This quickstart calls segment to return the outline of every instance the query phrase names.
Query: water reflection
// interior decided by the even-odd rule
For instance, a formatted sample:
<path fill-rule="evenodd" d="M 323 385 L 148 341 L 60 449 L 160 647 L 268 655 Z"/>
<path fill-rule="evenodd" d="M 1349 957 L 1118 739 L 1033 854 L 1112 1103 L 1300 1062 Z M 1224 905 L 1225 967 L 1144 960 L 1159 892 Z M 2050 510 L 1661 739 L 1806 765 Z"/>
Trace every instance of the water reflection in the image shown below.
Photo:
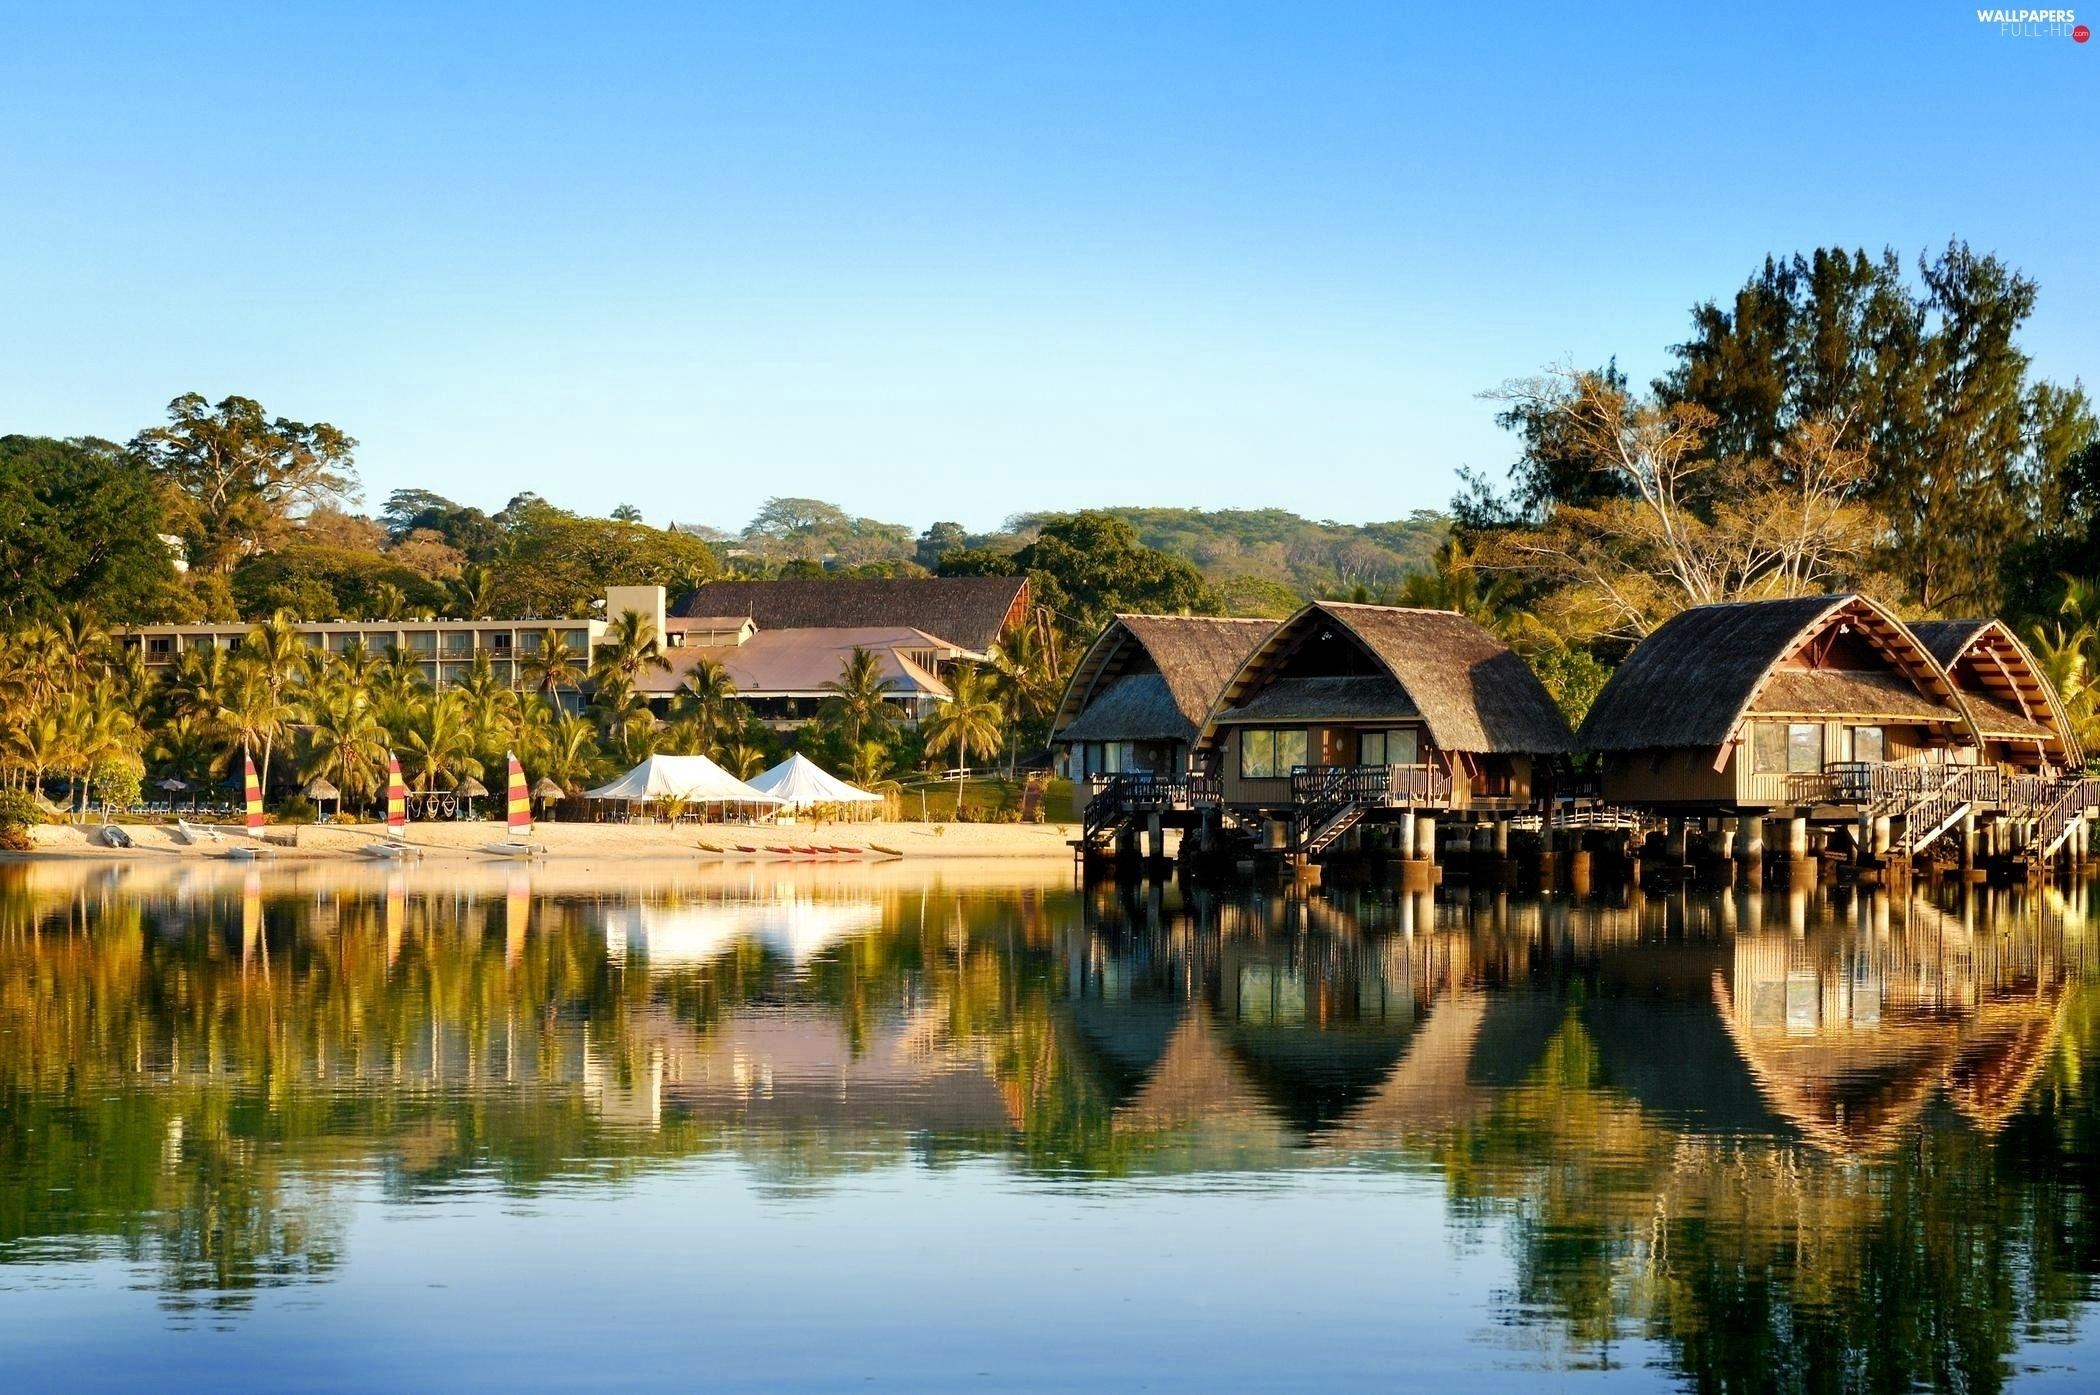
<path fill-rule="evenodd" d="M 1807 1385 L 1996 1387 L 2033 1343 L 2062 1338 L 2093 1294 L 2100 1181 L 2091 895 L 1956 889 L 1920 896 L 1727 893 L 1583 902 L 1333 893 L 1308 899 L 1014 884 L 1007 868 L 927 878 L 910 869 L 624 873 L 619 881 L 566 869 L 102 867 L 0 866 L 0 1278 L 115 1258 L 147 1278 L 170 1308 L 237 1312 L 267 1286 L 328 1281 L 347 1262 L 363 1185 L 400 1210 L 450 1197 L 599 1189 L 712 1155 L 789 1199 L 896 1164 L 995 1159 L 1019 1184 L 1086 1193 L 1188 1175 L 1287 1189 L 1370 1171 L 1434 1181 L 1448 1232 L 1507 1241 L 1507 1281 L 1482 1295 L 1512 1350 L 1548 1329 L 1586 1364 L 1611 1365 L 1627 1340 L 1658 1343 L 1679 1376 L 1701 1386 Z M 1456 1361 L 1479 1334 L 1453 1331 Z"/>

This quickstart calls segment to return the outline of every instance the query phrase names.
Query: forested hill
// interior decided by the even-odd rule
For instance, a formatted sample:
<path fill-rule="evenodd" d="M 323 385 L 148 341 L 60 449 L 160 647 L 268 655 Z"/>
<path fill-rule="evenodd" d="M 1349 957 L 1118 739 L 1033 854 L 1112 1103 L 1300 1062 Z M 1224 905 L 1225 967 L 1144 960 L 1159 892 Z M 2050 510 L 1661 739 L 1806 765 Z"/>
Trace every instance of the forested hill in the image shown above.
<path fill-rule="evenodd" d="M 1345 596 L 1362 588 L 1380 594 L 1396 586 L 1408 571 L 1426 571 L 1447 533 L 1449 521 L 1442 513 L 1423 510 L 1397 521 L 1351 524 L 1310 520 L 1282 508 L 1204 510 L 1187 508 L 1112 507 L 1098 510 L 1130 521 L 1145 545 L 1190 559 L 1240 610 L 1288 608 L 1310 596 Z M 1033 531 L 1044 515 L 1023 515 L 1010 524 L 1022 534 Z M 1274 606 L 1261 607 L 1263 599 L 1274 599 Z"/>

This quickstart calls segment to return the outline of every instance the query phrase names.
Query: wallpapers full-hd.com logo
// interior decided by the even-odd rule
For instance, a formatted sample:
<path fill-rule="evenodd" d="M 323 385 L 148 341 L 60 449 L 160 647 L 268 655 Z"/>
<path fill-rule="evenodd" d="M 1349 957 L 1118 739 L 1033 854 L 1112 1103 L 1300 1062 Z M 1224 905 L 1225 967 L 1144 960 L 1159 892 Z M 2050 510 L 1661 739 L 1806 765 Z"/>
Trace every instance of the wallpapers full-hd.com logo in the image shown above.
<path fill-rule="evenodd" d="M 2071 38 L 2075 43 L 2086 44 L 2090 37 L 2089 27 L 2077 21 L 2075 11 L 2071 9 L 1979 9 L 1974 12 L 1978 23 L 1992 27 L 2000 36 L 2019 38 Z"/>

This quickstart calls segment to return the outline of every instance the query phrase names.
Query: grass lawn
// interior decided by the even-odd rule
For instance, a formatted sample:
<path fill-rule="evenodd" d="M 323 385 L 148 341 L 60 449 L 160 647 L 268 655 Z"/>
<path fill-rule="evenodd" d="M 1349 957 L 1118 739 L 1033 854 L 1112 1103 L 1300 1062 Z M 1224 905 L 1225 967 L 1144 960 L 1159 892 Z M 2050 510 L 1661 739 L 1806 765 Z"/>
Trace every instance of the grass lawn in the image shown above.
<path fill-rule="evenodd" d="M 957 796 L 956 785 L 952 780 L 908 785 L 898 798 L 898 817 L 914 821 L 922 817 L 933 822 L 954 820 Z M 963 783 L 962 797 L 972 816 L 981 820 L 998 811 L 1018 811 L 1021 802 L 1023 781 L 986 776 L 970 778 Z M 1043 821 L 1051 823 L 1075 823 L 1072 781 L 1054 778 L 1048 786 L 1043 803 Z"/>

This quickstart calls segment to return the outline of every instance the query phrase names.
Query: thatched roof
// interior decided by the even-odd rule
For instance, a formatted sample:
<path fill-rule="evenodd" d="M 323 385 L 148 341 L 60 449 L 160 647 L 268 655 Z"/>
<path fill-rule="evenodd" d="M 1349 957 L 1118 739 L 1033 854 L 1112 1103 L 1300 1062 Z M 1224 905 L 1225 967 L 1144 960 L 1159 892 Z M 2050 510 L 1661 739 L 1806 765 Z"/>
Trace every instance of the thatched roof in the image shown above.
<path fill-rule="evenodd" d="M 1165 677 L 1155 671 L 1118 676 L 1092 698 L 1077 718 L 1059 731 L 1055 739 L 1061 742 L 1104 741 L 1188 741 L 1189 725 L 1176 708 Z"/>
<path fill-rule="evenodd" d="M 1866 683 L 1853 696 L 1872 707 L 1893 701 L 1879 675 L 1893 675 L 1931 709 L 1950 708 L 1950 715 L 1931 719 L 1965 721 L 1946 673 L 1902 622 L 1876 602 L 1856 594 L 1791 598 L 1696 607 L 1677 615 L 1641 642 L 1614 674 L 1592 706 L 1577 740 L 1588 751 L 1614 751 L 1720 747 L 1734 739 L 1742 722 L 1777 682 L 1776 702 L 1799 689 L 1796 673 L 1845 673 Z M 1821 636 L 1858 634 L 1879 657 L 1882 666 L 1874 671 L 1780 668 Z M 1825 704 L 1837 698 L 1837 682 L 1821 676 L 1810 681 L 1823 686 L 1813 700 Z M 1852 709 L 1817 706 L 1813 711 L 1838 715 Z"/>
<path fill-rule="evenodd" d="M 2083 758 L 2075 734 L 2064 717 L 2061 699 L 2029 649 L 2008 626 L 1997 620 L 1957 619 L 1914 622 L 1910 628 L 1952 678 L 1984 735 L 2001 739 L 2040 740 L 2066 765 L 2075 765 Z"/>
<path fill-rule="evenodd" d="M 1219 617 L 1119 615 L 1101 632 L 1075 668 L 1051 725 L 1054 742 L 1085 740 L 1193 740 L 1220 693 L 1259 642 L 1276 628 L 1272 620 Z M 1141 675 L 1156 681 L 1131 683 Z"/>
<path fill-rule="evenodd" d="M 1951 705 L 1930 699 L 1899 674 L 1861 671 L 1782 669 L 1774 672 L 1750 706 L 1754 713 L 1790 716 L 1872 718 L 1900 721 L 1961 722 L 1961 712 Z"/>
<path fill-rule="evenodd" d="M 1245 702 L 1218 715 L 1219 724 L 1372 720 L 1420 717 L 1419 707 L 1395 679 L 1386 674 L 1360 676 L 1279 678 L 1254 692 Z"/>
<path fill-rule="evenodd" d="M 785 629 L 867 628 L 917 629 L 979 655 L 989 650 L 1009 624 L 1020 621 L 1028 607 L 1028 585 L 1026 577 L 968 577 L 742 581 L 707 582 L 679 602 L 674 610 L 679 617 L 749 616 L 761 631 Z"/>
<path fill-rule="evenodd" d="M 1317 601 L 1276 627 L 1230 681 L 1204 728 L 1202 743 L 1214 743 L 1237 709 L 1253 702 L 1297 649 L 1332 625 L 1351 638 L 1369 660 L 1397 684 L 1397 694 L 1408 707 L 1366 716 L 1421 717 L 1436 745 L 1444 750 L 1483 753 L 1553 754 L 1571 749 L 1572 740 L 1563 715 L 1529 666 L 1503 643 L 1473 621 L 1454 612 Z"/>

